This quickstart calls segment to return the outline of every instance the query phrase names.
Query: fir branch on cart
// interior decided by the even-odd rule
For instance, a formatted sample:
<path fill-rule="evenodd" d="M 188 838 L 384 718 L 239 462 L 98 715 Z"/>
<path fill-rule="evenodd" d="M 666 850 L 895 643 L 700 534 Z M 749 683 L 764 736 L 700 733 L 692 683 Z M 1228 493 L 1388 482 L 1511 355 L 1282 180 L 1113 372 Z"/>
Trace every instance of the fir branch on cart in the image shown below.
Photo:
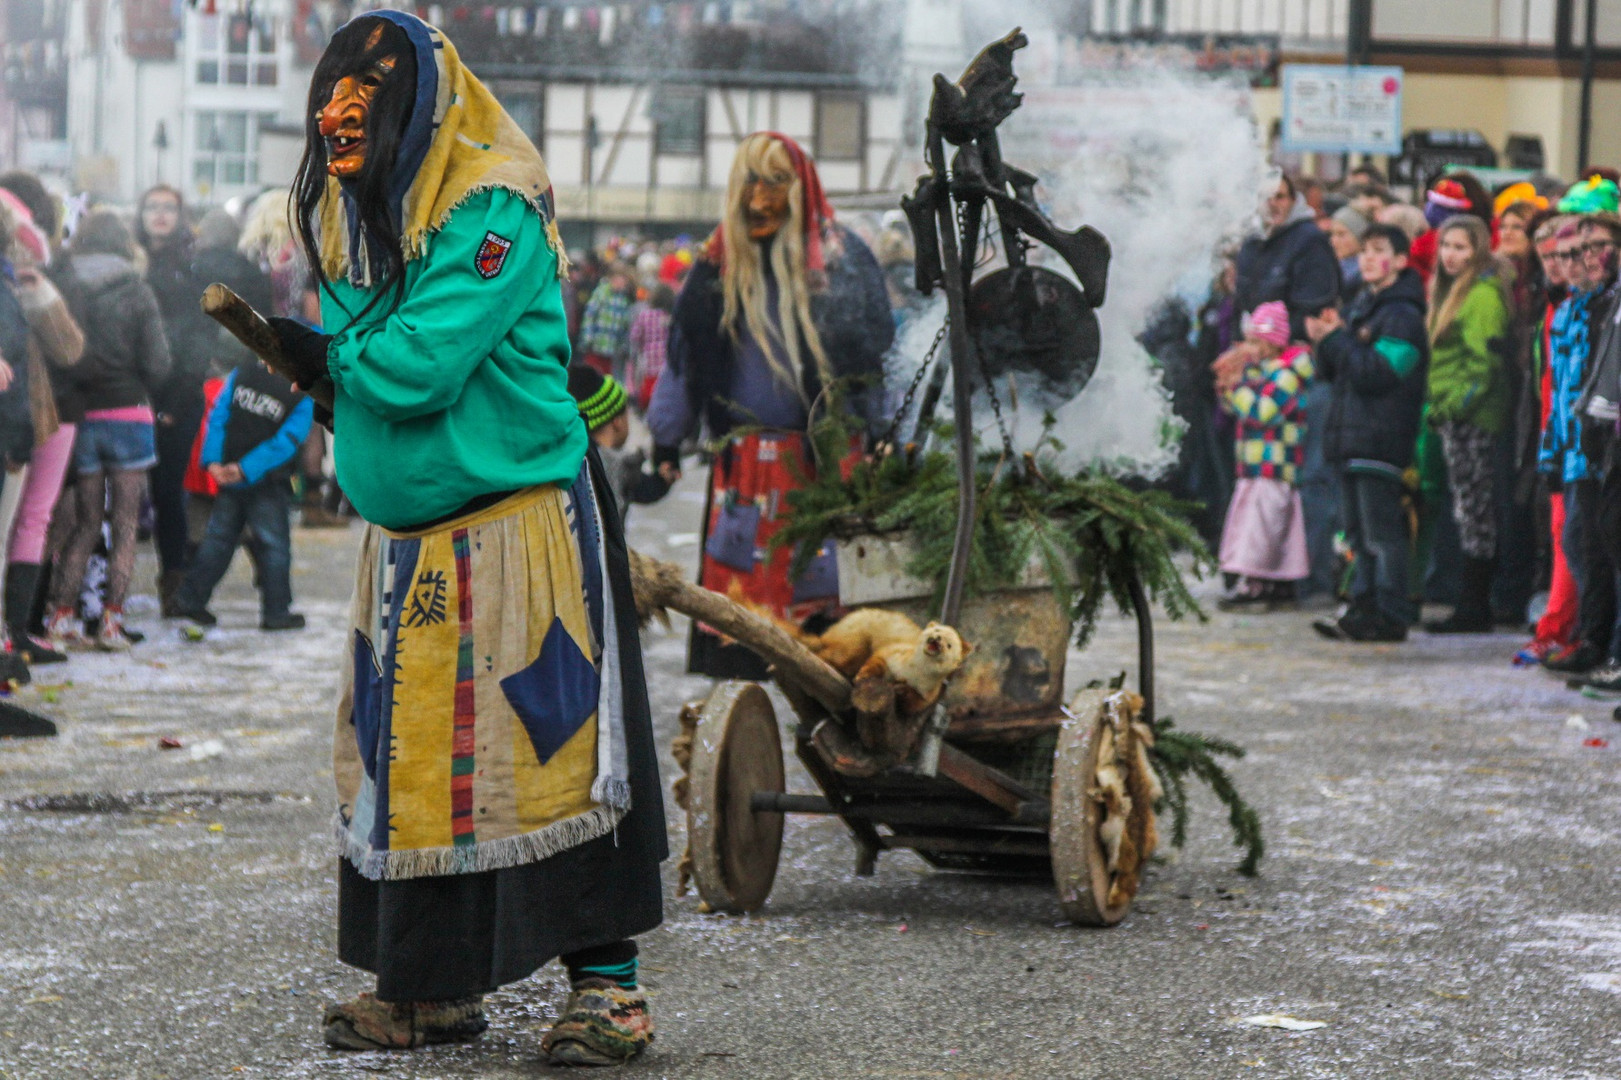
<path fill-rule="evenodd" d="M 1134 574 L 1171 619 L 1205 615 L 1188 589 L 1176 553 L 1191 552 L 1191 572 L 1201 579 L 1215 562 L 1186 515 L 1192 506 L 1156 489 L 1137 490 L 1099 471 L 1063 476 L 1053 461 L 1062 446 L 1048 434 L 1035 451 L 1015 460 L 991 453 L 980 455 L 978 504 L 967 584 L 970 596 L 1014 584 L 1033 558 L 1039 558 L 1075 623 L 1075 644 L 1087 644 L 1106 598 L 1123 613 L 1131 611 L 1130 583 Z M 833 408 L 810 432 L 817 473 L 789 497 L 792 514 L 772 543 L 797 545 L 790 573 L 799 575 L 827 539 L 906 532 L 914 550 L 907 572 L 944 590 L 959 501 L 954 457 L 942 450 L 897 449 L 874 458 L 846 461 L 855 429 L 848 414 Z M 942 426 L 932 445 L 950 446 L 951 430 Z"/>

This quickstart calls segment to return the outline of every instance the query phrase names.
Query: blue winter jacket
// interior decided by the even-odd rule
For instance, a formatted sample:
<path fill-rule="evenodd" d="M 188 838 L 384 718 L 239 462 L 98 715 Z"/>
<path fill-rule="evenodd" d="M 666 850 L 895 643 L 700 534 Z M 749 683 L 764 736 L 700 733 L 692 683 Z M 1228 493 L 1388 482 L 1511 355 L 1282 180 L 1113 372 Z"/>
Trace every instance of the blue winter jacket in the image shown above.
<path fill-rule="evenodd" d="M 1375 293 L 1364 287 L 1351 302 L 1344 316 L 1344 326 L 1321 340 L 1316 347 L 1316 374 L 1333 386 L 1324 436 L 1324 459 L 1354 470 L 1370 470 L 1397 476 L 1411 464 L 1426 393 L 1429 350 L 1423 285 L 1416 272 L 1406 268 L 1392 285 Z"/>

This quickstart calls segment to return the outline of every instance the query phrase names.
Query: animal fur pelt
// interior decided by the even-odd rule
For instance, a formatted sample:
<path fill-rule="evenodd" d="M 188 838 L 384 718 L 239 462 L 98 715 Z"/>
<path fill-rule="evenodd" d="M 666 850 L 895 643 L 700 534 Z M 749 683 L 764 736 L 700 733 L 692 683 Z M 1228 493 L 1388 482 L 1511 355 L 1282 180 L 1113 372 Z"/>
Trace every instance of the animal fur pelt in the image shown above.
<path fill-rule="evenodd" d="M 678 806 L 683 810 L 690 810 L 690 773 L 693 741 L 704 704 L 704 700 L 688 701 L 682 708 L 679 716 L 680 732 L 671 742 L 671 755 L 682 772 L 672 783 L 672 794 Z M 676 890 L 677 897 L 686 895 L 693 871 L 690 835 L 677 865 L 678 880 Z"/>
<path fill-rule="evenodd" d="M 819 635 L 807 633 L 786 623 L 784 627 L 813 652 L 853 682 L 854 690 L 852 701 L 859 714 L 872 715 L 893 711 L 905 720 L 921 715 L 938 701 L 947 679 L 959 669 L 972 648 L 954 628 L 931 622 L 922 630 L 906 615 L 881 609 L 867 608 L 852 611 Z"/>
<path fill-rule="evenodd" d="M 1141 869 L 1157 847 L 1158 840 L 1152 807 L 1163 792 L 1147 755 L 1154 736 L 1147 724 L 1138 719 L 1143 699 L 1127 691 L 1109 697 L 1096 757 L 1097 765 L 1090 794 L 1103 810 L 1098 837 L 1104 848 L 1111 882 L 1106 902 L 1111 908 L 1130 901 L 1139 887 Z M 1141 823 L 1134 835 L 1133 822 Z"/>
<path fill-rule="evenodd" d="M 799 715 L 815 724 L 829 717 L 853 729 L 857 740 L 839 740 L 831 730 L 826 733 L 840 748 L 816 743 L 835 768 L 869 775 L 904 760 L 916 746 L 929 709 L 940 699 L 945 683 L 973 649 L 953 628 L 932 623 L 921 629 L 904 615 L 871 608 L 854 611 L 818 636 L 749 603 L 740 593 L 724 596 L 691 583 L 679 567 L 630 552 L 630 562 L 638 614 L 644 623 L 674 609 L 709 625 L 771 661 L 776 679 Z M 866 754 L 847 752 L 864 748 Z"/>

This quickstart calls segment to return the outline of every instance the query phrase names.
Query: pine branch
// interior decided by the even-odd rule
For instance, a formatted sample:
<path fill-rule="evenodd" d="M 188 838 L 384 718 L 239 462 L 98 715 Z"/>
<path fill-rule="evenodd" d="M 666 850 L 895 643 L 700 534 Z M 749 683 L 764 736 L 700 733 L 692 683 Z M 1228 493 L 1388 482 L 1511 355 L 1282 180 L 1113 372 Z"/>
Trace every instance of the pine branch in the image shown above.
<path fill-rule="evenodd" d="M 1245 756 L 1244 749 L 1227 739 L 1174 729 L 1174 722 L 1167 716 L 1154 724 L 1155 740 L 1150 750 L 1150 760 L 1166 792 L 1154 810 L 1170 809 L 1173 819 L 1172 844 L 1180 849 L 1186 838 L 1187 804 L 1185 778 L 1189 773 L 1206 784 L 1227 809 L 1235 846 L 1245 850 L 1245 856 L 1237 870 L 1247 876 L 1255 876 L 1266 850 L 1259 815 L 1239 794 L 1229 775 L 1214 758 L 1217 754 L 1238 759 Z"/>

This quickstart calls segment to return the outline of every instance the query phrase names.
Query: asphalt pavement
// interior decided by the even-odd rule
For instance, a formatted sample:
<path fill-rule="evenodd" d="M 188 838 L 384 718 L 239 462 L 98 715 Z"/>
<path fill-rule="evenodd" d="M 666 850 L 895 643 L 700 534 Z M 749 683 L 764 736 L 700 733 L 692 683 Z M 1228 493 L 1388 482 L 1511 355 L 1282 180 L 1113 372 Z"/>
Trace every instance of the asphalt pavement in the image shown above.
<path fill-rule="evenodd" d="M 692 1078 L 1318 1078 L 1621 1078 L 1621 790 L 1614 702 L 1583 698 L 1544 673 L 1510 668 L 1516 636 L 1416 637 L 1406 645 L 1350 646 L 1317 639 L 1305 611 L 1160 625 L 1160 707 L 1183 727 L 1223 735 L 1250 749 L 1231 772 L 1264 821 L 1269 851 L 1259 879 L 1241 878 L 1219 805 L 1201 793 L 1186 849 L 1151 867 L 1132 915 L 1112 930 L 1063 924 L 1051 883 L 935 872 L 910 854 L 885 854 L 874 877 L 855 877 L 852 845 L 837 820 L 790 818 L 774 894 L 753 917 L 700 914 L 696 896 L 675 897 L 671 862 L 665 926 L 642 939 L 643 977 L 653 999 L 658 1041 L 627 1075 Z M 357 527 L 295 534 L 295 593 L 312 626 L 302 633 L 262 634 L 245 565 L 235 567 L 215 605 L 222 626 L 191 644 L 139 599 L 131 621 L 151 637 L 130 656 L 88 655 L 39 672 L 18 699 L 59 719 L 58 739 L 0 742 L 0 1080 L 83 1078 L 505 1078 L 555 1076 L 538 1049 L 566 989 L 555 965 L 490 998 L 490 1032 L 478 1044 L 389 1055 L 329 1052 L 319 1039 L 321 1005 L 369 988 L 367 977 L 336 961 L 330 746 Z M 663 504 L 632 510 L 631 543 L 655 556 L 694 563 L 702 484 L 691 474 Z M 684 675 L 684 625 L 646 635 L 654 713 L 666 751 L 681 702 L 706 692 L 708 681 Z M 1131 624 L 1112 618 L 1066 673 L 1072 687 L 1132 665 Z M 1264 1014 L 1322 1023 L 1298 1033 L 1244 1022 Z M 671 805 L 671 847 L 684 844 L 684 818 Z M 150 590 L 154 567 L 143 553 L 136 588 Z M 802 770 L 790 764 L 790 789 L 813 790 Z"/>

